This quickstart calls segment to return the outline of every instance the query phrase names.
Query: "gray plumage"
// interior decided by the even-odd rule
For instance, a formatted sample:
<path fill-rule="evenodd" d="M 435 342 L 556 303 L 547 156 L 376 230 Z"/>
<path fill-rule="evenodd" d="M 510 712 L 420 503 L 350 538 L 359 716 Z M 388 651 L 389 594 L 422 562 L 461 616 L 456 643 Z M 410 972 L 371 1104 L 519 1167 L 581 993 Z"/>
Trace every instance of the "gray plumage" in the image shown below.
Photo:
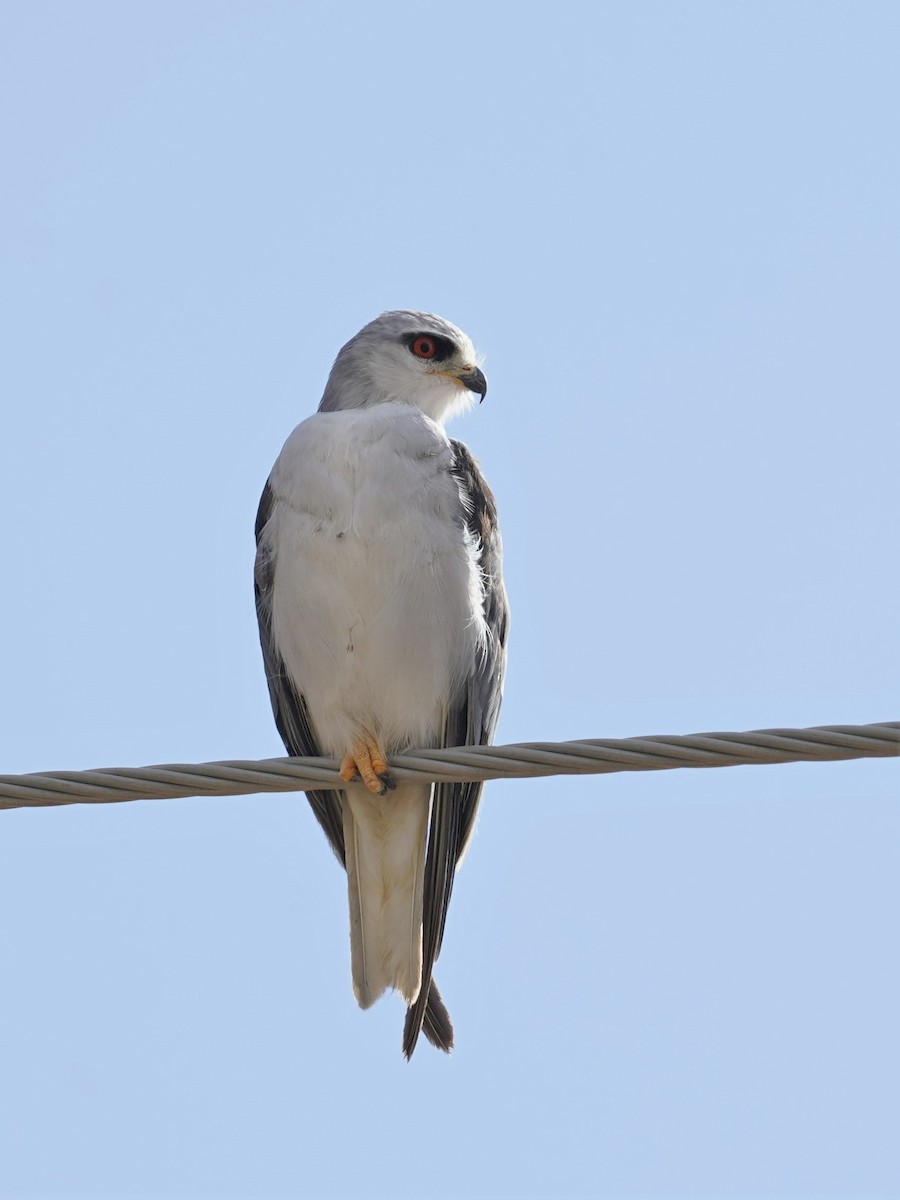
<path fill-rule="evenodd" d="M 277 726 L 290 755 L 331 753 L 353 765 L 366 759 L 365 738 L 390 756 L 418 746 L 486 744 L 492 737 L 499 712 L 508 620 L 496 509 L 492 495 L 468 449 L 443 433 L 443 420 L 469 401 L 467 389 L 487 390 L 469 339 L 459 329 L 433 314 L 391 311 L 369 324 L 339 351 L 317 414 L 301 424 L 288 441 L 264 490 L 257 518 L 256 597 L 263 657 Z M 482 783 L 451 783 L 372 794 L 391 782 L 386 772 L 372 778 L 366 793 L 356 784 L 341 792 L 308 792 L 308 800 L 334 851 L 348 871 L 354 991 L 366 1007 L 388 986 L 400 990 L 408 1004 L 402 1048 L 409 1058 L 420 1032 L 444 1051 L 453 1047 L 452 1025 L 431 974 L 440 951 L 455 872 L 474 828 Z"/>

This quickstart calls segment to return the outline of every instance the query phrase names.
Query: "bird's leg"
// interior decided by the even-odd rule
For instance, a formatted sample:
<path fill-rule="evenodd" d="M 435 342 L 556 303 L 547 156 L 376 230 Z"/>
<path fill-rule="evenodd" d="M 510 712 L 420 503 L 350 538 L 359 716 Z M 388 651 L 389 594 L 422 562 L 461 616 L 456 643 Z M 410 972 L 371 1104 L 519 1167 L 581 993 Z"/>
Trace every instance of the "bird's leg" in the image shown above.
<path fill-rule="evenodd" d="M 353 742 L 351 749 L 342 760 L 339 773 L 346 782 L 361 780 L 369 790 L 375 794 L 382 795 L 396 787 L 389 771 L 389 765 L 375 737 L 365 730 Z"/>

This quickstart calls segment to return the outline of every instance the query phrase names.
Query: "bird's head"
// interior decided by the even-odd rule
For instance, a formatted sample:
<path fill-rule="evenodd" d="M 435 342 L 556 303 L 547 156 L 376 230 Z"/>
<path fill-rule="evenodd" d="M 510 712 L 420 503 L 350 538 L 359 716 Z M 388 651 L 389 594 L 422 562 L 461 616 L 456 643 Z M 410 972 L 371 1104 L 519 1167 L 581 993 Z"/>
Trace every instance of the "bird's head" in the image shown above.
<path fill-rule="evenodd" d="M 365 407 L 397 400 L 417 406 L 439 424 L 471 402 L 471 392 L 483 398 L 487 389 L 486 379 L 477 364 L 474 348 L 468 336 L 453 324 L 434 314 L 409 311 L 391 311 L 383 314 L 367 325 L 340 350 L 329 377 L 318 411 L 332 411 Z"/>

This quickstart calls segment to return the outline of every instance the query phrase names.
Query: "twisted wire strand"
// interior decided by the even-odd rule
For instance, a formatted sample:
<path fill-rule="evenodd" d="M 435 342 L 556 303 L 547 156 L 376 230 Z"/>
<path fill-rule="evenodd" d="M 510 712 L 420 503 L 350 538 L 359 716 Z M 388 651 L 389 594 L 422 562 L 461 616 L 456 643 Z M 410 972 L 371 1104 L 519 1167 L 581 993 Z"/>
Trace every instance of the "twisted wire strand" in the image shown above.
<path fill-rule="evenodd" d="M 398 783 L 453 780 L 462 781 L 744 765 L 843 760 L 873 757 L 900 757 L 900 721 L 887 723 L 640 737 L 425 750 L 393 757 L 390 770 Z M 0 809 L 140 800 L 294 791 L 345 789 L 336 760 L 328 758 L 277 758 L 185 764 L 156 765 L 139 768 L 110 768 L 0 776 Z"/>

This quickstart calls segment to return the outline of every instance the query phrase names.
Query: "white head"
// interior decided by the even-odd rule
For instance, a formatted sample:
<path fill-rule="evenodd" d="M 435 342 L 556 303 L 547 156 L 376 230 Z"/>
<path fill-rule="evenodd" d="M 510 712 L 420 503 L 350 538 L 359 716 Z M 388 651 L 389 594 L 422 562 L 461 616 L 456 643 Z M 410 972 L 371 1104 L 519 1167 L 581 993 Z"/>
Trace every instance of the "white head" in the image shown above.
<path fill-rule="evenodd" d="M 367 325 L 339 351 L 329 377 L 318 411 L 333 411 L 365 407 L 392 401 L 402 401 L 418 407 L 439 424 L 472 402 L 470 393 L 477 392 L 483 399 L 487 389 L 485 377 L 477 365 L 474 348 L 468 336 L 451 323 L 433 314 L 408 311 L 389 311 Z"/>

